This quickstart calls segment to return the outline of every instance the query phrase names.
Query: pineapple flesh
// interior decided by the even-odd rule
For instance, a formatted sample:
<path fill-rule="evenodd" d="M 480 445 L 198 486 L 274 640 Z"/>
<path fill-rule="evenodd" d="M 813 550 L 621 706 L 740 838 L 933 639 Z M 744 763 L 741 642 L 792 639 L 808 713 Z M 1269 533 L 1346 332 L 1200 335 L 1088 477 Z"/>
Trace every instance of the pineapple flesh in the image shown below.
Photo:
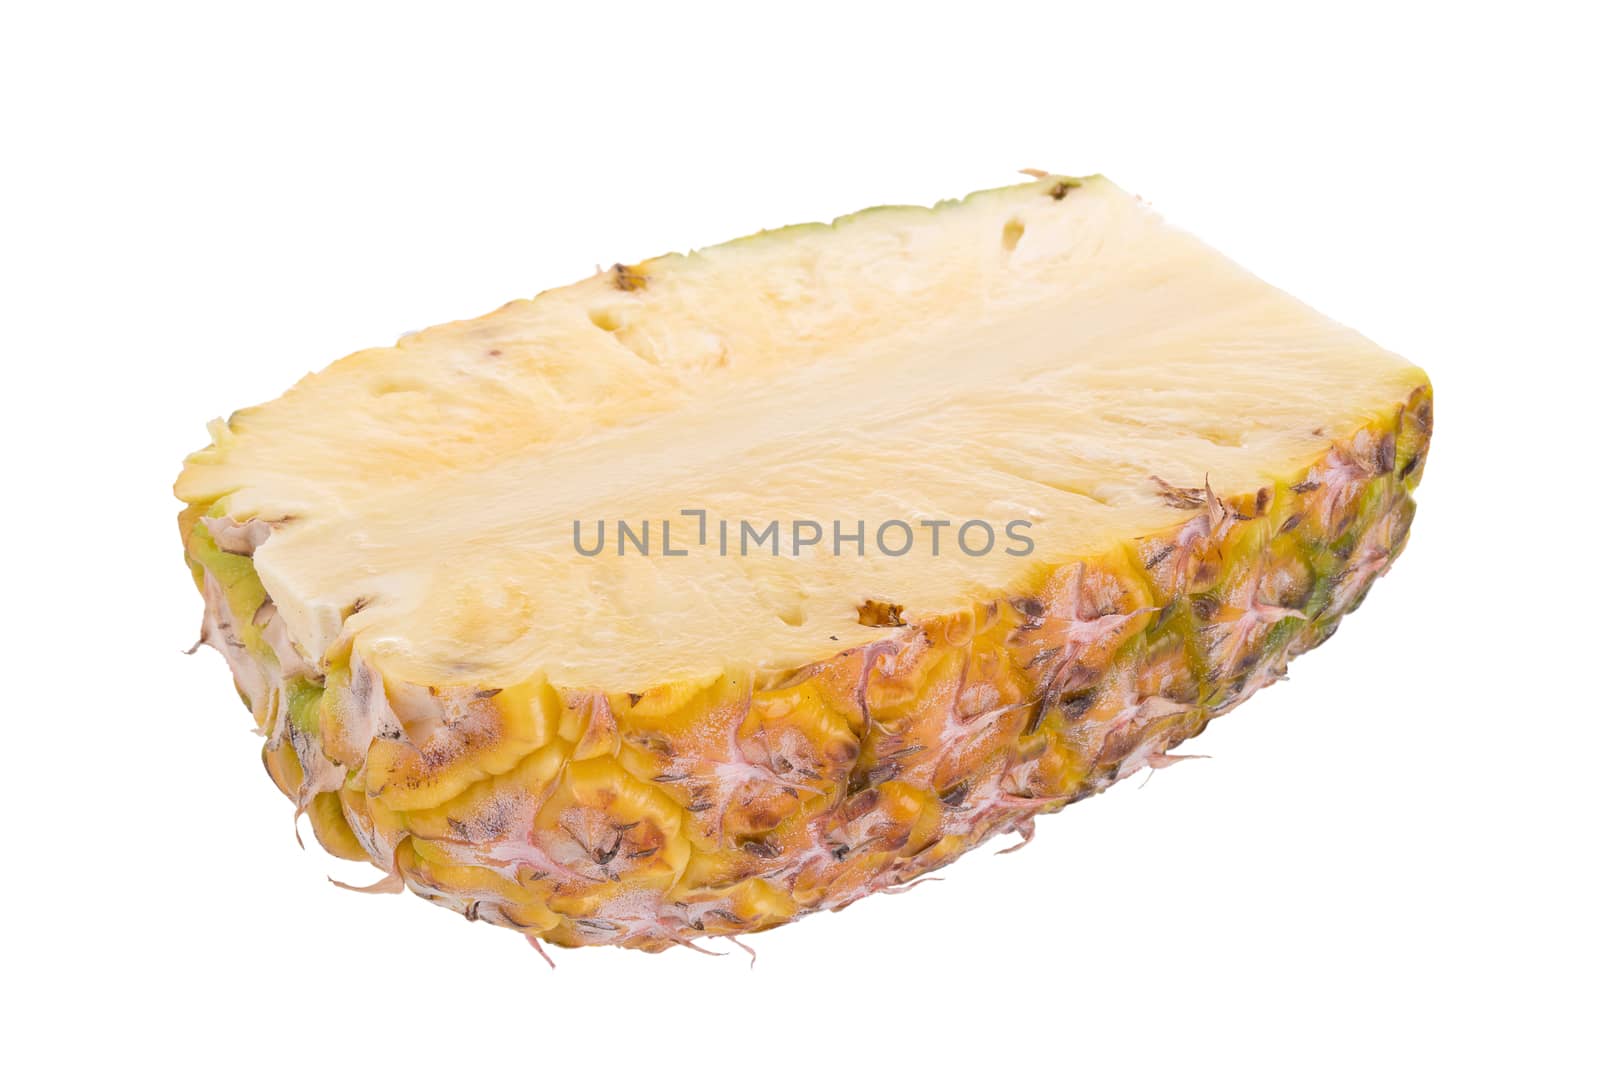
<path fill-rule="evenodd" d="M 562 946 L 609 944 L 650 950 L 752 932 L 910 882 L 999 834 L 1031 836 L 1034 818 L 1175 757 L 1171 749 L 1284 672 L 1286 660 L 1326 639 L 1403 547 L 1431 430 L 1431 390 L 1422 371 L 1248 274 L 1104 179 L 1051 176 L 928 208 L 881 208 L 630 266 L 340 360 L 273 401 L 212 425 L 212 443 L 189 458 L 177 483 L 186 556 L 205 603 L 201 640 L 221 651 L 264 737 L 266 767 L 331 854 L 377 865 L 378 883 Z"/>

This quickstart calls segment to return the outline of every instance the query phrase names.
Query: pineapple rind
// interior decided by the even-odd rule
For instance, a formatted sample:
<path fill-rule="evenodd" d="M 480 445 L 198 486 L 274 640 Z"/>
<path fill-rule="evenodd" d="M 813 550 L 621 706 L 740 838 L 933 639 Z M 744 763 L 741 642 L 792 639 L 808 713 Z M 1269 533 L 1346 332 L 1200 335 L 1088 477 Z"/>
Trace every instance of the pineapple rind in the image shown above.
<path fill-rule="evenodd" d="M 1424 382 L 1399 406 L 1331 445 L 1312 466 L 1249 494 L 1217 499 L 1207 486 L 1171 487 L 1171 527 L 1043 570 L 1032 583 L 914 623 L 778 678 L 726 675 L 706 684 L 668 684 L 640 692 L 558 689 L 537 676 L 511 688 L 425 687 L 382 675 L 347 647 L 313 667 L 268 634 L 273 610 L 248 561 L 262 533 L 191 507 L 180 521 L 189 561 L 208 603 L 202 639 L 225 655 L 266 739 L 263 757 L 275 781 L 311 819 L 319 840 L 336 855 L 367 858 L 400 886 L 452 909 L 562 946 L 609 944 L 655 951 L 698 938 L 746 934 L 912 882 L 998 834 L 1032 835 L 1033 820 L 1145 768 L 1166 766 L 1169 750 L 1284 673 L 1287 660 L 1327 639 L 1404 546 L 1431 430 L 1432 391 Z"/>

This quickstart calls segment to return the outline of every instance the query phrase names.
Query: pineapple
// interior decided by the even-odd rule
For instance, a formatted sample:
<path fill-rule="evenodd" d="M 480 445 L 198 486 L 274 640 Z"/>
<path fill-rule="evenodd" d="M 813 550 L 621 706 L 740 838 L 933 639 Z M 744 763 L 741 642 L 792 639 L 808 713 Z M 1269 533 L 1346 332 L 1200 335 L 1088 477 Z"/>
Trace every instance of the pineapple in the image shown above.
<path fill-rule="evenodd" d="M 928 208 L 882 208 L 633 265 L 343 359 L 269 403 L 216 423 L 177 481 L 185 553 L 205 604 L 201 640 L 222 653 L 265 741 L 265 765 L 328 852 L 377 866 L 376 890 L 404 890 L 542 942 L 650 949 L 747 934 L 907 884 L 1000 834 L 1030 839 L 1035 818 L 1177 758 L 1172 749 L 1283 673 L 1288 659 L 1328 638 L 1404 545 L 1431 430 L 1431 390 L 1423 372 L 1254 278 L 1103 179 L 1034 175 L 1036 180 Z"/>

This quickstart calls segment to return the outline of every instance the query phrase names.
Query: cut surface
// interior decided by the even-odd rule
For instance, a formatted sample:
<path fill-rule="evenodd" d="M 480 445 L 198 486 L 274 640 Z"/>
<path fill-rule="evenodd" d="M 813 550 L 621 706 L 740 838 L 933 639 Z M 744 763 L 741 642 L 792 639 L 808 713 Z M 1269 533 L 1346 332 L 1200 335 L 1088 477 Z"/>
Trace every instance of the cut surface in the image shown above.
<path fill-rule="evenodd" d="M 608 274 L 340 361 L 271 404 L 237 413 L 179 479 L 182 499 L 208 506 L 221 497 L 231 518 L 284 519 L 255 563 L 295 642 L 312 662 L 349 636 L 374 660 L 416 681 L 510 684 L 541 670 L 557 685 L 633 689 L 740 668 L 787 670 L 874 638 L 857 616 L 866 598 L 902 603 L 908 618 L 939 614 L 1025 583 L 1038 570 L 1158 529 L 1172 518 L 1157 480 L 1236 494 L 1299 468 L 1424 381 L 1417 369 L 1254 278 L 1101 178 L 1054 196 L 1053 179 L 930 209 L 882 208 L 826 226 L 797 227 Z M 998 539 L 986 556 L 967 555 L 955 541 L 960 524 L 987 521 Z M 895 519 L 912 527 L 912 551 L 897 558 L 880 552 L 876 532 Z M 617 520 L 651 530 L 651 554 L 617 555 Z M 1008 555 L 1004 524 L 1021 519 L 1035 547 L 1027 556 Z M 820 523 L 824 542 L 794 555 L 795 520 Z M 737 548 L 778 520 L 779 555 Z M 605 550 L 589 559 L 574 550 L 574 522 L 590 549 L 605 522 Z M 864 525 L 865 556 L 846 540 L 834 554 L 833 522 L 847 535 Z M 719 521 L 730 522 L 730 556 L 719 555 Z M 662 557 L 663 520 L 677 550 L 686 557 Z M 684 509 L 707 512 L 708 551 L 699 546 L 700 518 Z M 884 544 L 898 551 L 905 532 L 890 527 Z"/>
<path fill-rule="evenodd" d="M 263 735 L 267 769 L 331 853 L 376 864 L 390 887 L 556 944 L 659 948 L 759 930 L 910 882 L 1000 833 L 1032 834 L 1033 819 L 1176 757 L 1169 750 L 1284 673 L 1288 659 L 1325 641 L 1404 547 L 1432 426 L 1431 390 L 1421 371 L 1243 272 L 1102 179 L 1047 178 L 928 209 L 888 208 L 629 267 L 342 360 L 269 404 L 234 414 L 179 477 L 185 551 L 206 604 L 201 640 L 222 652 Z"/>

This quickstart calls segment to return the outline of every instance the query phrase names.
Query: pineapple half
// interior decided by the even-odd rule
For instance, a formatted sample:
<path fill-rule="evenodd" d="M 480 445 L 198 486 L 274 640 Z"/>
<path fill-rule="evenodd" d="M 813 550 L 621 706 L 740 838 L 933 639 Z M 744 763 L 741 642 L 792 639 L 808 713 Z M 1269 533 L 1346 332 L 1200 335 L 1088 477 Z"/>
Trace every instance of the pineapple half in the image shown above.
<path fill-rule="evenodd" d="M 1287 659 L 1326 640 L 1404 545 L 1431 429 L 1431 390 L 1423 372 L 1248 274 L 1104 179 L 1044 176 L 928 209 L 893 206 L 633 265 L 343 359 L 269 403 L 216 423 L 177 481 L 184 549 L 205 603 L 202 640 L 223 653 L 264 737 L 266 767 L 331 854 L 377 865 L 379 883 L 561 946 L 615 944 L 649 950 L 759 930 L 910 882 L 999 834 L 1031 835 L 1034 818 L 1176 758 L 1169 750 L 1284 673 Z"/>

